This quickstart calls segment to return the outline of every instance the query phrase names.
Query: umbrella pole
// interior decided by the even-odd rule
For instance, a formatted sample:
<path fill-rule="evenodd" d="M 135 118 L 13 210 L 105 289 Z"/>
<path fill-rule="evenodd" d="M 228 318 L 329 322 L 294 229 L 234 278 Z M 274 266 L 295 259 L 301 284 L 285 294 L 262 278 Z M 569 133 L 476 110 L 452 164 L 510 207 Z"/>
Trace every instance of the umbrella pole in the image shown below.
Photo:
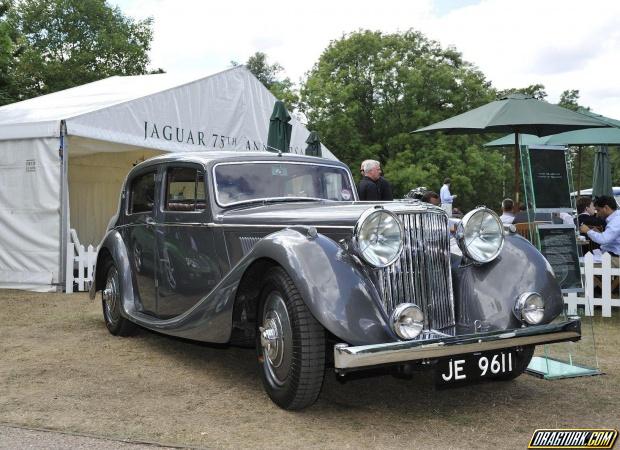
<path fill-rule="evenodd" d="M 520 188 L 519 177 L 520 167 L 519 136 L 518 132 L 515 132 L 515 161 L 514 184 L 514 198 L 515 202 L 514 204 L 517 211 L 519 207 L 519 194 Z"/>
<path fill-rule="evenodd" d="M 578 198 L 581 194 L 580 189 L 581 191 L 581 151 L 582 147 L 578 145 L 578 169 L 577 188 L 577 196 Z"/>

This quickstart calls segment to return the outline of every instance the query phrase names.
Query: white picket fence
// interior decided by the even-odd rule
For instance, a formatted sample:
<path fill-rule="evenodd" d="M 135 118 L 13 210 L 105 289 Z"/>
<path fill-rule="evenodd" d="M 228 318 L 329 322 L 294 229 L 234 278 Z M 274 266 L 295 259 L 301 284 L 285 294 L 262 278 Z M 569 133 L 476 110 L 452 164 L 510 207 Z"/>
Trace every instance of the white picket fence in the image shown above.
<path fill-rule="evenodd" d="M 86 248 L 80 243 L 75 229 L 71 229 L 69 243 L 67 244 L 66 263 L 66 284 L 65 289 L 66 293 L 70 293 L 74 292 L 74 282 L 77 282 L 77 291 L 84 291 L 89 289 L 93 279 L 94 266 L 95 266 L 98 248 L 94 248 L 91 244 Z"/>
<path fill-rule="evenodd" d="M 612 298 L 612 292 L 617 292 L 620 281 L 620 268 L 612 267 L 612 256 L 606 252 L 600 258 L 596 258 L 592 253 L 588 252 L 583 259 L 583 264 L 581 268 L 585 283 L 585 293 L 568 293 L 564 295 L 564 299 L 565 303 L 568 307 L 568 314 L 576 314 L 578 305 L 584 306 L 586 316 L 590 316 L 594 315 L 594 306 L 600 306 L 602 317 L 612 317 L 612 307 L 620 307 L 620 298 Z M 600 287 L 600 297 L 595 297 L 595 286 Z"/>

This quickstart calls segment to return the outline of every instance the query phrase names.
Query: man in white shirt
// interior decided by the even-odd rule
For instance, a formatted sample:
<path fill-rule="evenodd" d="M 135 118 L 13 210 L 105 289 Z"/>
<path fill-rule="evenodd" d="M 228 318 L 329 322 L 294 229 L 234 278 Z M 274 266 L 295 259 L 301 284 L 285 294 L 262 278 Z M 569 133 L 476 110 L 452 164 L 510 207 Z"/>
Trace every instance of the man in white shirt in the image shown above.
<path fill-rule="evenodd" d="M 593 202 L 597 212 L 598 217 L 605 219 L 606 223 L 605 229 L 602 233 L 589 228 L 585 223 L 580 226 L 580 232 L 587 234 L 588 238 L 601 246 L 601 251 L 610 253 L 612 257 L 612 267 L 620 267 L 620 262 L 618 257 L 620 254 L 620 211 L 617 210 L 617 205 L 614 197 L 608 196 L 602 196 L 596 198 Z"/>
<path fill-rule="evenodd" d="M 450 190 L 450 185 L 451 181 L 450 178 L 446 178 L 443 185 L 440 190 L 440 194 L 441 206 L 450 218 L 452 215 L 452 205 L 453 201 L 458 195 L 451 195 Z"/>
<path fill-rule="evenodd" d="M 515 218 L 514 211 L 514 203 L 511 199 L 507 198 L 502 201 L 502 215 L 499 217 L 503 224 L 512 224 Z"/>

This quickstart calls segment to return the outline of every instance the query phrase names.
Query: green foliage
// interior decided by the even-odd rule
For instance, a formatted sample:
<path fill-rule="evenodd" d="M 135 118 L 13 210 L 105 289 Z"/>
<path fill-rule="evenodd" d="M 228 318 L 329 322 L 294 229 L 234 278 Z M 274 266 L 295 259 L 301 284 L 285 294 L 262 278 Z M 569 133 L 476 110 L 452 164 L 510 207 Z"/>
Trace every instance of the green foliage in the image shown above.
<path fill-rule="evenodd" d="M 499 99 L 509 94 L 515 93 L 519 93 L 529 95 L 533 97 L 538 100 L 544 100 L 547 96 L 544 85 L 540 84 L 535 84 L 522 88 L 512 88 L 504 90 L 497 91 L 497 98 Z"/>
<path fill-rule="evenodd" d="M 566 90 L 562 92 L 558 105 L 565 108 L 570 110 L 577 111 L 581 107 L 578 102 L 579 98 L 579 90 Z"/>
<path fill-rule="evenodd" d="M 15 37 L 15 44 L 11 72 L 14 89 L 12 101 L 20 100 L 72 87 L 115 75 L 136 75 L 148 73 L 148 54 L 152 37 L 152 19 L 136 21 L 123 15 L 118 7 L 111 7 L 103 0 L 22 0 L 9 12 L 7 21 Z"/>
<path fill-rule="evenodd" d="M 504 181 L 509 169 L 498 150 L 482 149 L 481 144 L 487 140 L 480 135 L 450 136 L 438 134 L 410 134 L 414 130 L 464 112 L 493 100 L 496 94 L 481 72 L 468 62 L 453 48 L 444 49 L 417 32 L 411 30 L 403 33 L 390 34 L 368 31 L 358 31 L 331 42 L 310 72 L 301 90 L 302 102 L 300 108 L 309 119 L 309 128 L 319 132 L 325 145 L 357 175 L 360 161 L 369 158 L 381 160 L 386 177 L 394 186 L 396 195 L 400 197 L 412 188 L 422 185 L 438 191 L 444 177 L 449 176 L 453 179 L 453 192 L 459 194 L 457 206 L 467 208 L 484 203 L 494 206 L 501 198 Z"/>
<path fill-rule="evenodd" d="M 16 37 L 11 23 L 6 19 L 11 6 L 10 0 L 2 0 L 0 3 L 0 105 L 12 102 L 17 88 L 15 87 L 12 73 L 13 59 L 16 45 L 15 41 Z"/>
<path fill-rule="evenodd" d="M 267 55 L 261 52 L 257 52 L 249 57 L 245 65 L 271 92 L 277 99 L 281 100 L 286 104 L 288 109 L 292 110 L 297 108 L 299 103 L 299 96 L 292 81 L 287 77 L 280 80 L 279 75 L 283 70 L 283 67 L 278 63 L 269 64 L 267 60 Z M 233 60 L 232 65 L 235 66 L 239 64 Z"/>
<path fill-rule="evenodd" d="M 582 146 L 580 150 L 577 146 L 569 148 L 570 152 L 570 156 L 572 163 L 572 169 L 574 188 L 576 191 L 579 187 L 582 189 L 588 189 L 593 187 L 593 177 L 595 153 L 597 147 L 593 146 Z M 610 165 L 612 169 L 612 186 L 620 186 L 620 146 L 609 146 L 609 155 Z M 579 168 L 581 168 L 581 176 L 579 176 Z M 579 151 L 581 154 L 581 158 L 579 158 Z M 581 167 L 578 161 L 581 160 Z"/>

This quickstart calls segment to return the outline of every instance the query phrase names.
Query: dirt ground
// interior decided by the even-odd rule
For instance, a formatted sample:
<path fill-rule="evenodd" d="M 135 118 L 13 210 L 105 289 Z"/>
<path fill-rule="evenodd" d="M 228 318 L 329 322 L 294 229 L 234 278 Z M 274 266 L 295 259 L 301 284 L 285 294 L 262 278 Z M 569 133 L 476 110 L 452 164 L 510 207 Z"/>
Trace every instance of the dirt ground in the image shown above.
<path fill-rule="evenodd" d="M 421 373 L 412 380 L 397 379 L 388 375 L 356 379 L 341 385 L 330 372 L 326 377 L 324 387 L 317 403 L 309 409 L 293 413 L 278 409 L 265 394 L 256 371 L 253 350 L 197 344 L 143 331 L 130 338 L 115 337 L 106 332 L 99 301 L 90 302 L 85 294 L 42 294 L 0 290 L 0 423 L 123 439 L 210 448 L 463 448 L 525 448 L 535 428 L 574 427 L 620 427 L 620 317 L 594 320 L 602 376 L 548 381 L 524 374 L 513 382 L 491 383 L 440 391 L 434 389 L 431 373 Z"/>

